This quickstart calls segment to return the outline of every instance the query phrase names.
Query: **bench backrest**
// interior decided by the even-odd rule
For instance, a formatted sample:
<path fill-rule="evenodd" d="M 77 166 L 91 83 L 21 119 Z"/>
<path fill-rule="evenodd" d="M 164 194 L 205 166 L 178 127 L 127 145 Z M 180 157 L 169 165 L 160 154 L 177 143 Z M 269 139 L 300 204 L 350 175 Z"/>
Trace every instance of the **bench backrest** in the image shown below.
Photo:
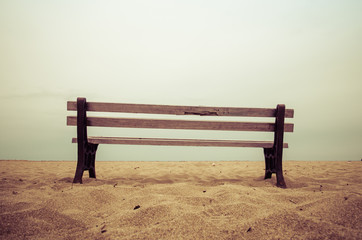
<path fill-rule="evenodd" d="M 284 132 L 293 132 L 294 125 L 291 123 L 284 123 L 284 118 L 293 118 L 294 113 L 294 109 L 285 109 L 285 105 L 278 105 L 277 108 L 247 108 L 225 107 L 178 106 L 164 105 L 134 104 L 114 103 L 86 102 L 85 98 L 78 98 L 77 102 L 71 101 L 66 102 L 68 111 L 78 111 L 78 116 L 67 116 L 67 125 L 75 126 L 79 125 L 79 121 L 86 118 L 85 126 L 110 127 L 137 128 L 181 129 L 210 130 L 237 131 L 250 131 L 275 132 L 278 130 Z M 229 121 L 206 121 L 184 120 L 175 120 L 169 119 L 165 120 L 157 119 L 127 118 L 101 117 L 86 117 L 86 111 L 101 112 L 135 113 L 152 114 L 190 115 L 211 116 L 226 116 L 249 117 L 274 117 L 276 122 L 251 122 Z"/>

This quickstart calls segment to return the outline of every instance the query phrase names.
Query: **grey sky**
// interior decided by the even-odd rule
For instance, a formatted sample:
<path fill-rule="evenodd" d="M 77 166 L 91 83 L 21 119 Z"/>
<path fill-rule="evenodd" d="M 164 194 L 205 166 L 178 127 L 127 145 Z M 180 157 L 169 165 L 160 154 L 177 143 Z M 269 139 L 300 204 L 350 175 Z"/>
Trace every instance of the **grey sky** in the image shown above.
<path fill-rule="evenodd" d="M 66 127 L 66 101 L 82 96 L 91 101 L 101 101 L 179 105 L 274 107 L 280 102 L 295 110 L 295 132 L 285 136 L 290 148 L 284 151 L 286 160 L 359 160 L 362 156 L 362 67 L 362 1 L 279 1 L 52 1 L 40 0 L 36 1 L 0 0 L 0 111 L 0 159 L 63 160 L 75 160 L 77 147 L 69 142 L 76 133 L 75 127 Z M 257 149 L 133 146 L 99 146 L 98 160 L 263 160 L 262 151 Z M 237 135 L 229 133 L 194 133 L 177 131 L 175 135 L 186 137 L 220 136 L 224 138 L 270 138 L 270 135 Z M 162 136 L 175 134 L 167 131 L 118 129 L 107 134 L 134 136 Z M 102 129 L 94 129 L 91 133 L 102 135 Z"/>

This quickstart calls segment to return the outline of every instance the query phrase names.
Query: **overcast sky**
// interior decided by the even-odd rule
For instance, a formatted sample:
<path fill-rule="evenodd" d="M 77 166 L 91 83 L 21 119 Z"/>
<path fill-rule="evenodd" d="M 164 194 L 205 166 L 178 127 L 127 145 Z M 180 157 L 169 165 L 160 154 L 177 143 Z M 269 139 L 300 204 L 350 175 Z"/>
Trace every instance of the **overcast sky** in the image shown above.
<path fill-rule="evenodd" d="M 274 107 L 279 103 L 284 103 L 289 108 L 295 109 L 295 132 L 286 134 L 285 138 L 291 148 L 284 150 L 284 160 L 361 160 L 362 153 L 362 0 L 261 1 L 197 1 L 104 1 L 0 0 L 0 159 L 57 160 L 76 160 L 76 144 L 71 144 L 71 138 L 76 136 L 76 129 L 66 125 L 66 101 L 82 96 L 91 101 L 100 101 L 181 105 L 260 107 Z M 158 160 L 162 161 L 173 160 L 263 160 L 262 149 L 134 146 L 109 146 L 100 145 L 97 160 Z M 100 135 L 107 134 L 140 137 L 176 136 L 198 138 L 219 137 L 229 139 L 270 139 L 271 135 L 232 133 L 210 133 L 185 131 L 139 130 L 120 129 L 105 132 L 100 129 L 93 129 L 89 133 Z"/>

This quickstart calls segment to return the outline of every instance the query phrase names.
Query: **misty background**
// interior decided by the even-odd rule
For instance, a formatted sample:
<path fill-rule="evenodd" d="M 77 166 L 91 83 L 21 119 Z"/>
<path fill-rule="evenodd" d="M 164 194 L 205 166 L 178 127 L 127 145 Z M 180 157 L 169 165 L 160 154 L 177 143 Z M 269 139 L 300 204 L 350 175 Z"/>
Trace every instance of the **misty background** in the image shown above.
<path fill-rule="evenodd" d="M 76 160 L 76 144 L 71 144 L 71 138 L 76 136 L 76 127 L 66 126 L 66 116 L 74 113 L 66 111 L 66 101 L 84 97 L 91 101 L 178 105 L 244 107 L 276 107 L 280 102 L 295 110 L 295 118 L 287 121 L 295 124 L 294 133 L 285 133 L 285 141 L 289 143 L 289 148 L 284 150 L 284 160 L 360 160 L 362 156 L 362 1 L 356 0 L 340 1 L 332 0 L 302 1 L 199 1 L 98 1 L 0 0 L 0 159 L 49 160 Z M 147 161 L 264 160 L 262 149 L 254 148 L 169 147 L 150 146 L 100 145 L 96 160 Z M 174 137 L 238 139 L 272 139 L 271 134 L 190 131 L 137 129 L 122 129 L 108 130 L 98 128 L 89 130 L 89 135 L 104 135 L 144 137 Z"/>

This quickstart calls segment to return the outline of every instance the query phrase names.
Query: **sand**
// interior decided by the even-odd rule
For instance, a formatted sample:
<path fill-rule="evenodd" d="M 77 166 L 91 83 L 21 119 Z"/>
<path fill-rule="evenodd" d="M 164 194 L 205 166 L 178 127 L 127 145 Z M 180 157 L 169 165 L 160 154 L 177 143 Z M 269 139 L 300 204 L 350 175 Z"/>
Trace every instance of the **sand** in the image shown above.
<path fill-rule="evenodd" d="M 304 162 L 288 161 L 284 163 L 285 178 L 288 188 L 280 189 L 275 186 L 276 179 L 263 180 L 264 162 L 215 162 L 215 166 L 210 162 L 96 162 L 97 179 L 89 179 L 86 171 L 82 184 L 72 184 L 76 162 L 0 161 L 1 182 L 0 187 L 0 239 L 362 239 L 362 162 Z"/>

